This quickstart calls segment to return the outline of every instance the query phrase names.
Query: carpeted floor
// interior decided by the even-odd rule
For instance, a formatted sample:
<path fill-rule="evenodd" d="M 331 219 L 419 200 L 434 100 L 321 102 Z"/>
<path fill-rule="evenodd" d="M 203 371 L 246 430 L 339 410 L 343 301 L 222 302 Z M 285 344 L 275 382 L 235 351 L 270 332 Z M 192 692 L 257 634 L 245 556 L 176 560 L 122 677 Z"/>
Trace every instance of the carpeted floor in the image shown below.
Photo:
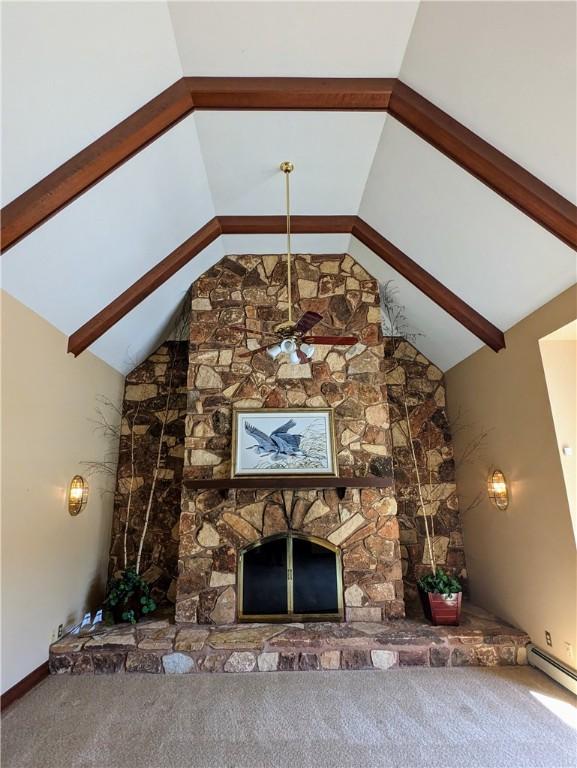
<path fill-rule="evenodd" d="M 533 668 L 401 669 L 384 672 L 368 671 L 159 676 L 131 675 L 51 677 L 8 710 L 2 719 L 2 767 L 8 768 L 294 768 L 306 767 L 477 768 L 573 768 L 577 763 L 577 742 L 575 698 Z"/>

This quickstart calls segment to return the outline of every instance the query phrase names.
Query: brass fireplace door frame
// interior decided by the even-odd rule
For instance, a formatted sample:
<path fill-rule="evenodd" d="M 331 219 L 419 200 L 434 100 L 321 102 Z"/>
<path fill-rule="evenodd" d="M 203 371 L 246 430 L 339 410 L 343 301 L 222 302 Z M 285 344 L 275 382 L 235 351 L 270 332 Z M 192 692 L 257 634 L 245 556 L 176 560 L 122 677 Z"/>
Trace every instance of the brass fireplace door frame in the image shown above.
<path fill-rule="evenodd" d="M 342 565 L 340 549 L 326 540 L 313 536 L 291 532 L 268 536 L 241 549 L 239 553 L 237 577 L 237 614 L 239 622 L 278 622 L 295 621 L 299 622 L 314 621 L 343 621 L 344 617 Z M 245 553 L 278 539 L 285 539 L 287 543 L 287 614 L 253 614 L 247 615 L 243 614 L 244 564 Z M 307 614 L 293 613 L 293 538 L 308 541 L 333 552 L 335 557 L 338 611 L 333 613 Z"/>

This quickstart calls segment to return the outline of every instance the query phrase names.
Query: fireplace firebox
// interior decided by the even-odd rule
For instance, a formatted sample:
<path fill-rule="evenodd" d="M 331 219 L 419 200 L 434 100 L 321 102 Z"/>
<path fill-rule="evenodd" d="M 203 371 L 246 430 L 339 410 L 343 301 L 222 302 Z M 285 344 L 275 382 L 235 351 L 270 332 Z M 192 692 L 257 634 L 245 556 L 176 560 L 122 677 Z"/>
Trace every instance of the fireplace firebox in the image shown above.
<path fill-rule="evenodd" d="M 240 621 L 342 621 L 344 617 L 341 556 L 339 548 L 320 538 L 294 533 L 269 536 L 247 546 L 239 554 L 238 589 L 238 617 Z"/>

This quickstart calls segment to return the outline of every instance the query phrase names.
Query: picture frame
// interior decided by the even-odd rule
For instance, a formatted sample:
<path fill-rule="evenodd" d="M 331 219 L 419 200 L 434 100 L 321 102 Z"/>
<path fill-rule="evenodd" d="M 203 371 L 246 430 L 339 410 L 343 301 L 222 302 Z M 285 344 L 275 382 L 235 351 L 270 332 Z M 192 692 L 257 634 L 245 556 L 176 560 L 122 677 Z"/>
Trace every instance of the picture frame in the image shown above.
<path fill-rule="evenodd" d="M 334 422 L 333 408 L 302 408 L 250 409 L 233 409 L 231 477 L 312 476 L 338 477 Z"/>

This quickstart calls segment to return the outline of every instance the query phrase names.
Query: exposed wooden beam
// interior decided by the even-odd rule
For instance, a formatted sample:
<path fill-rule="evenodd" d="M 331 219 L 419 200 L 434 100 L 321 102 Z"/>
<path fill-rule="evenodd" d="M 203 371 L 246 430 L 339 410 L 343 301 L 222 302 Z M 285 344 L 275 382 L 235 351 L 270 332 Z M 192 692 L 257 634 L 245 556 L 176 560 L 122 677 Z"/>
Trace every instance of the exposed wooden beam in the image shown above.
<path fill-rule="evenodd" d="M 277 234 L 285 231 L 286 221 L 285 216 L 228 216 L 214 218 L 85 324 L 69 338 L 68 352 L 78 355 L 219 236 L 223 234 Z M 298 233 L 351 233 L 391 266 L 496 352 L 505 346 L 503 333 L 361 219 L 355 216 L 328 216 L 291 216 L 291 230 Z"/>
<path fill-rule="evenodd" d="M 577 207 L 504 154 L 399 80 L 396 80 L 387 110 L 396 119 L 466 170 L 573 249 L 577 249 Z"/>
<path fill-rule="evenodd" d="M 388 110 L 394 117 L 567 244 L 577 250 L 577 207 L 557 193 L 508 157 L 398 80 L 389 78 L 211 78 L 186 77 L 179 80 L 150 102 L 116 126 L 2 209 L 0 248 L 5 251 L 171 127 L 193 110 L 324 110 L 353 111 Z"/>
<path fill-rule="evenodd" d="M 83 351 L 101 336 L 123 317 L 186 264 L 195 256 L 221 235 L 221 229 L 217 218 L 213 218 L 124 292 L 70 336 L 68 343 L 68 352 L 76 356 Z"/>
<path fill-rule="evenodd" d="M 193 103 L 185 82 L 182 78 L 117 125 L 3 208 L 2 213 L 0 244 L 3 252 L 28 234 L 165 132 L 193 110 Z"/>
<path fill-rule="evenodd" d="M 387 109 L 391 93 L 395 82 L 395 78 L 330 78 L 276 77 L 187 77 L 186 79 L 196 110 L 292 110 L 383 111 Z"/>
<path fill-rule="evenodd" d="M 222 216 L 218 217 L 223 234 L 279 234 L 286 233 L 286 216 Z M 351 215 L 296 215 L 291 217 L 291 233 L 296 234 L 302 234 L 351 233 L 357 216 Z"/>
<path fill-rule="evenodd" d="M 505 347 L 504 335 L 501 331 L 414 261 L 363 220 L 357 217 L 351 233 L 378 256 L 476 336 L 496 352 Z"/>
<path fill-rule="evenodd" d="M 4 252 L 119 166 L 137 153 L 194 110 L 255 110 L 386 110 L 395 80 L 387 78 L 204 78 L 182 78 L 3 208 L 0 235 L 0 250 Z"/>

